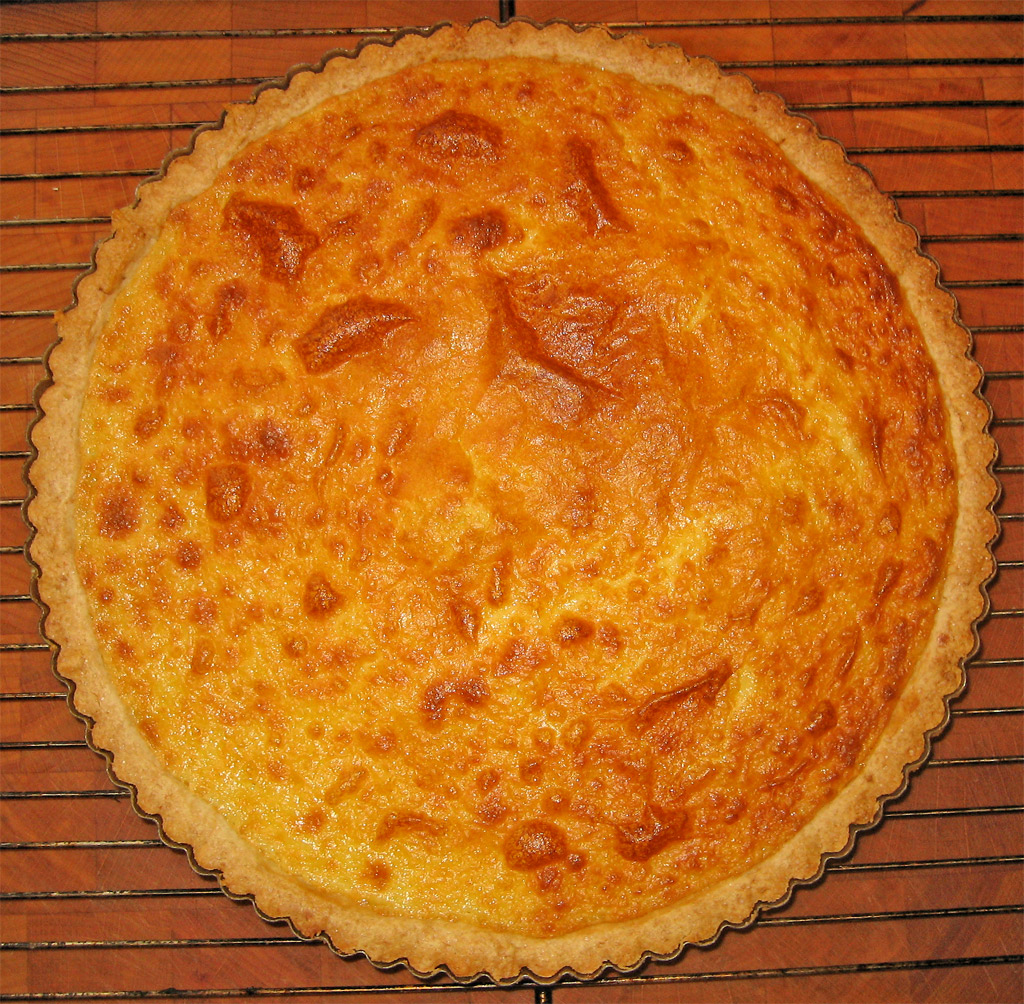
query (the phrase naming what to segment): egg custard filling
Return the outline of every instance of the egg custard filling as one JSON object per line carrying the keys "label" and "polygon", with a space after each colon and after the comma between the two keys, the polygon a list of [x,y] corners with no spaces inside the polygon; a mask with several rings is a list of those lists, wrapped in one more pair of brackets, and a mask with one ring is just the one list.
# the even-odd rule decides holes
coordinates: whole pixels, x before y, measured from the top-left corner
{"label": "egg custard filling", "polygon": [[[233,889],[343,950],[497,977],[634,964],[642,950],[668,952],[807,878],[899,782],[955,687],[987,567],[981,504],[969,559],[959,558],[970,456],[957,430],[983,424],[970,373],[943,384],[942,361],[966,348],[938,349],[917,304],[939,294],[897,274],[911,251],[885,249],[842,204],[849,178],[829,189],[787,156],[788,140],[714,94],[556,51],[464,51],[475,30],[454,30],[449,50],[379,71],[283,113],[290,90],[275,92],[215,158],[206,137],[154,187],[179,185],[158,211],[120,221],[135,236],[96,302],[83,335],[62,536],[91,648],[81,659],[108,682],[83,710],[145,808]],[[132,750],[122,753],[100,706],[114,706]],[[973,577],[948,614],[950,582],[967,578]],[[522,25],[506,37],[527,41],[546,35]],[[945,682],[918,683],[923,661]],[[891,733],[899,755],[878,756]]]}

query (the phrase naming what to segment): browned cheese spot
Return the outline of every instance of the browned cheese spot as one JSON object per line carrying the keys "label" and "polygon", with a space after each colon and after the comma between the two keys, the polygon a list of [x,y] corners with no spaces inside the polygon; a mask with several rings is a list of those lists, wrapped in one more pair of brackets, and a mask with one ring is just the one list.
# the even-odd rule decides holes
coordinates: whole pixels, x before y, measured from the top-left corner
{"label": "browned cheese spot", "polygon": [[206,424],[204,418],[197,416],[192,416],[185,419],[182,424],[182,434],[186,439],[193,440],[200,440],[206,435]]}
{"label": "browned cheese spot", "polygon": [[208,675],[216,666],[216,651],[211,643],[207,639],[202,639],[195,646],[190,664],[191,673],[200,677]]}
{"label": "browned cheese spot", "polygon": [[161,405],[140,410],[136,416],[133,428],[135,435],[141,439],[151,438],[163,426],[166,416],[165,408]]}
{"label": "browned cheese spot", "polygon": [[254,366],[250,367],[238,367],[232,372],[231,383],[233,387],[252,395],[259,395],[284,382],[286,375],[282,370],[276,367],[266,368]]}
{"label": "browned cheese spot", "polygon": [[799,597],[794,610],[794,614],[806,614],[811,613],[819,609],[824,601],[826,594],[825,590],[820,584],[816,583],[805,589]]}
{"label": "browned cheese spot", "polygon": [[839,656],[837,661],[835,674],[837,679],[842,680],[853,666],[860,651],[862,643],[862,635],[859,628],[853,627],[845,630],[838,639],[838,646]]}
{"label": "browned cheese spot", "polygon": [[153,748],[160,748],[162,742],[157,722],[152,717],[147,717],[139,720],[139,729]]}
{"label": "browned cheese spot", "polygon": [[300,166],[293,173],[291,180],[292,187],[298,194],[303,194],[315,187],[318,181],[318,174],[306,166]]}
{"label": "browned cheese spot", "polygon": [[773,395],[758,399],[752,404],[761,417],[781,432],[790,434],[799,439],[804,438],[803,425],[806,415],[806,409],[795,401],[787,394],[780,392]]}
{"label": "browned cheese spot", "polygon": [[429,685],[424,689],[420,704],[420,709],[429,724],[435,724],[443,721],[451,698],[458,697],[464,705],[471,707],[483,704],[490,697],[490,690],[486,682],[481,676],[464,678],[439,680]]}
{"label": "browned cheese spot", "polygon": [[100,535],[112,539],[122,539],[137,529],[139,522],[138,502],[135,498],[122,489],[108,496],[101,501],[99,508],[98,531]]}
{"label": "browned cheese spot", "polygon": [[712,703],[732,674],[732,667],[723,660],[712,670],[693,682],[674,690],[656,694],[643,704],[635,713],[635,726],[638,731],[645,731],[655,725],[660,719],[678,709],[694,709],[703,704],[708,705]]}
{"label": "browned cheese spot", "polygon": [[268,417],[252,423],[236,421],[229,424],[226,431],[229,455],[234,459],[264,464],[270,461],[287,459],[292,454],[292,441],[287,429],[272,418]]}
{"label": "browned cheese spot", "polygon": [[327,804],[336,804],[346,797],[355,793],[362,787],[368,776],[368,771],[364,768],[356,766],[340,772],[333,784],[326,789],[323,798]]}
{"label": "browned cheese spot", "polygon": [[353,355],[369,350],[398,328],[415,318],[402,303],[374,299],[358,295],[342,304],[327,308],[312,327],[295,341],[295,349],[309,374],[320,374],[332,371]]}
{"label": "browned cheese spot", "polygon": [[504,603],[508,595],[509,580],[511,574],[512,558],[511,554],[506,552],[499,557],[492,565],[488,579],[486,597],[489,604],[493,606],[499,606]]}
{"label": "browned cheese spot", "polygon": [[217,619],[218,608],[216,601],[206,596],[200,596],[194,601],[190,616],[192,621],[198,624],[205,625],[210,625]]}
{"label": "browned cheese spot", "polygon": [[805,197],[801,197],[781,183],[772,187],[771,193],[778,209],[783,213],[800,217],[808,217],[810,207]]}
{"label": "browned cheese spot", "polygon": [[227,522],[233,519],[242,511],[251,492],[252,484],[246,468],[235,464],[211,466],[207,471],[206,480],[206,511],[213,520],[220,522]]}
{"label": "browned cheese spot", "polygon": [[169,504],[160,519],[160,523],[161,527],[172,533],[184,525],[185,519],[183,515],[175,505]]}
{"label": "browned cheese spot", "polygon": [[246,289],[244,285],[236,280],[221,285],[217,290],[212,310],[207,314],[205,321],[207,331],[211,340],[215,344],[221,342],[232,326],[234,318],[246,299]]}
{"label": "browned cheese spot", "polygon": [[928,594],[939,582],[945,560],[945,554],[943,549],[937,542],[930,538],[924,538],[918,557],[917,570],[921,576],[921,582],[916,595],[920,598]]}
{"label": "browned cheese spot", "polygon": [[308,642],[302,635],[293,635],[286,640],[283,646],[284,653],[291,658],[299,658],[305,655],[308,650]]}
{"label": "browned cheese spot", "polygon": [[493,250],[506,242],[508,238],[508,227],[505,215],[500,209],[489,209],[480,213],[468,215],[454,221],[449,230],[450,241],[456,247],[479,253]]}
{"label": "browned cheese spot", "polygon": [[126,387],[114,385],[101,392],[101,396],[103,400],[111,404],[123,403],[131,398],[131,390]]}
{"label": "browned cheese spot", "polygon": [[887,561],[879,568],[874,589],[874,597],[876,601],[883,599],[888,595],[898,582],[903,571],[903,563],[898,561]]}
{"label": "browned cheese spot", "polygon": [[863,437],[866,443],[871,449],[872,455],[879,470],[884,474],[885,468],[884,454],[886,431],[886,421],[868,407],[864,420]]}
{"label": "browned cheese spot", "polygon": [[577,387],[584,398],[616,392],[601,379],[602,345],[610,331],[615,315],[615,304],[581,289],[561,290],[546,288],[546,282],[514,282],[504,277],[496,277],[486,287],[492,310],[492,323],[488,332],[489,367],[495,375],[511,360],[517,356],[542,368],[552,375]]}
{"label": "browned cheese spot", "polygon": [[322,830],[326,821],[326,817],[322,810],[315,809],[297,819],[296,828],[303,833],[314,835]]}
{"label": "browned cheese spot", "polygon": [[594,625],[585,619],[573,616],[564,616],[558,623],[555,630],[556,637],[560,645],[565,647],[572,646],[587,641],[594,635],[595,629]]}
{"label": "browned cheese spot", "polygon": [[322,573],[313,573],[306,582],[303,594],[303,608],[308,617],[318,619],[325,618],[334,612],[341,604],[342,598]]}
{"label": "browned cheese spot", "polygon": [[547,654],[540,645],[532,644],[524,639],[516,637],[511,639],[497,663],[494,672],[495,676],[519,675],[526,676],[545,663]]}
{"label": "browned cheese spot", "polygon": [[477,817],[487,826],[498,826],[506,817],[510,809],[497,792],[493,792],[481,801],[477,807],[476,812]]}
{"label": "browned cheese spot", "polygon": [[452,110],[443,113],[417,130],[414,136],[414,145],[421,155],[438,164],[449,165],[458,161],[472,161],[493,162],[503,155],[503,138],[501,129],[497,125],[471,113]]}
{"label": "browned cheese spot", "polygon": [[224,212],[224,226],[238,234],[249,249],[258,257],[262,274],[266,277],[284,283],[291,283],[301,278],[307,258],[320,244],[319,237],[303,225],[300,215],[294,207],[246,199],[236,193],[229,199]]}
{"label": "browned cheese spot", "polygon": [[566,159],[570,177],[570,181],[565,193],[565,201],[577,213],[589,234],[593,237],[605,229],[621,232],[630,232],[634,229],[615,203],[598,172],[592,148],[582,138],[574,137],[566,144]]}
{"label": "browned cheese spot", "polygon": [[202,553],[200,545],[196,541],[190,540],[180,542],[176,554],[176,562],[182,568],[188,570],[194,570],[200,565],[202,557]]}
{"label": "browned cheese spot", "polygon": [[364,872],[367,881],[377,889],[383,889],[388,884],[391,874],[391,869],[385,862],[379,859],[367,859],[366,866]]}
{"label": "browned cheese spot", "polygon": [[476,603],[471,600],[460,597],[456,597],[449,601],[449,609],[456,632],[467,640],[475,641],[478,636],[481,621],[479,608]]}
{"label": "browned cheese spot", "polygon": [[565,858],[568,852],[567,839],[562,829],[554,824],[539,820],[529,820],[516,825],[505,839],[503,847],[505,859],[509,867],[516,870],[527,871],[550,865]]}
{"label": "browned cheese spot", "polygon": [[666,812],[656,805],[645,805],[642,813],[639,819],[616,826],[616,849],[622,858],[632,861],[646,861],[673,842],[685,838],[689,831],[687,814],[681,810],[673,813]]}
{"label": "browned cheese spot", "polygon": [[195,365],[192,350],[177,339],[176,333],[170,332],[158,337],[145,353],[146,361],[155,367],[154,381],[157,391],[163,394],[191,382],[198,382],[202,375]]}
{"label": "browned cheese spot", "polygon": [[389,729],[367,735],[361,735],[364,746],[369,753],[378,756],[387,756],[397,749],[397,737],[393,731]]}
{"label": "browned cheese spot", "polygon": [[669,139],[666,144],[664,155],[665,159],[678,166],[688,166],[696,162],[696,156],[693,150],[688,144],[683,141],[675,139]]}
{"label": "browned cheese spot", "polygon": [[542,892],[557,892],[561,886],[562,880],[562,870],[552,865],[540,868],[537,874],[538,889]]}
{"label": "browned cheese spot", "polygon": [[417,812],[391,812],[386,815],[378,826],[375,836],[376,843],[383,843],[389,840],[397,833],[406,833],[427,838],[439,836],[446,829],[444,824],[424,814]]}
{"label": "browned cheese spot", "polygon": [[830,701],[824,699],[816,708],[808,726],[808,731],[814,735],[819,735],[831,729],[836,725],[837,719],[834,706]]}

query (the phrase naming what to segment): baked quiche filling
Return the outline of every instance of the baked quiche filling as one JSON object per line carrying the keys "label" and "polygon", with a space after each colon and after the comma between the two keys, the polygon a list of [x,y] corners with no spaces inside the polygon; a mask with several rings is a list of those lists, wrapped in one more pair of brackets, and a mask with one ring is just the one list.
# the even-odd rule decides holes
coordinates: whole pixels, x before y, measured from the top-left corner
{"label": "baked quiche filling", "polygon": [[545,938],[681,903],[774,853],[859,771],[931,631],[958,507],[947,419],[932,364],[896,281],[848,215],[800,175],[765,135],[708,99],[587,67],[514,58],[426,63],[335,97],[248,147],[205,192],[176,208],[108,310],[82,410],[75,555],[106,664],[129,711],[167,770],[220,812],[273,869],[340,903]]}

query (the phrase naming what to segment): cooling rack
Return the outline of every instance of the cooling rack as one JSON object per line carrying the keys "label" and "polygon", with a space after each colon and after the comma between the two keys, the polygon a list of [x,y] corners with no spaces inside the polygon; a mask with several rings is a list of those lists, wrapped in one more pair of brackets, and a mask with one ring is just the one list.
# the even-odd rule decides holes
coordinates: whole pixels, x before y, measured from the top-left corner
{"label": "cooling rack", "polygon": [[[1024,205],[1022,11],[1019,2],[645,2],[164,2],[8,3],[0,11],[0,314],[2,397],[0,401],[0,771],[1,1000],[167,1000],[387,996],[520,1001],[1013,1001],[1022,997],[1022,865],[1024,861],[1024,650],[1022,506],[1024,465]],[[651,964],[632,976],[509,989],[417,981],[400,969],[381,973],[362,959],[341,960],[226,898],[140,820],[89,749],[53,675],[31,596],[22,506],[34,387],[43,374],[42,354],[54,335],[51,312],[69,304],[72,277],[84,268],[113,208],[131,202],[134,186],[228,101],[245,99],[260,80],[369,35],[388,35],[401,26],[514,15],[604,23],[714,57],[810,115],[893,195],[958,298],[986,375],[1001,480],[999,570],[967,688],[927,769],[848,858],[748,931],[727,933],[715,948],[690,950],[673,964]]]}

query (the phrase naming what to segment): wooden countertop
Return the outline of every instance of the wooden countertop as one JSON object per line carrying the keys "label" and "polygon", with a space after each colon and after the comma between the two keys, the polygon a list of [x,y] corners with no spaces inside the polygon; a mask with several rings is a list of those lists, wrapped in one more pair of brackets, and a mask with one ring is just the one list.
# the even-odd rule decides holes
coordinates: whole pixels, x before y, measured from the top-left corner
{"label": "wooden countertop", "polygon": [[1003,566],[991,590],[994,613],[981,629],[982,646],[949,730],[934,747],[933,762],[848,858],[748,931],[727,933],[715,948],[689,950],[673,964],[650,964],[634,976],[544,990],[443,987],[433,992],[401,969],[382,974],[363,960],[339,960],[322,945],[298,943],[284,925],[269,925],[192,871],[184,854],[165,848],[114,787],[59,693],[29,594],[30,569],[21,552],[27,533],[19,508],[33,389],[43,374],[41,355],[55,334],[49,312],[68,305],[73,277],[84,265],[113,208],[131,202],[136,184],[228,101],[247,98],[257,80],[355,43],[367,30],[500,15],[508,5],[489,0],[450,2],[11,2],[0,9],[0,157],[0,335],[3,341],[0,423],[0,571],[2,575],[0,691],[2,999],[237,999],[251,993],[274,997],[410,991],[451,1000],[658,1001],[1010,1001],[1021,1000],[1024,707],[1022,605],[1022,490],[1024,387],[1022,32],[1020,2],[783,2],[779,0],[572,2],[518,0],[517,14],[617,23],[738,68],[810,115],[897,199],[959,298],[963,320],[974,332],[1001,451],[1003,535],[996,552]]}

